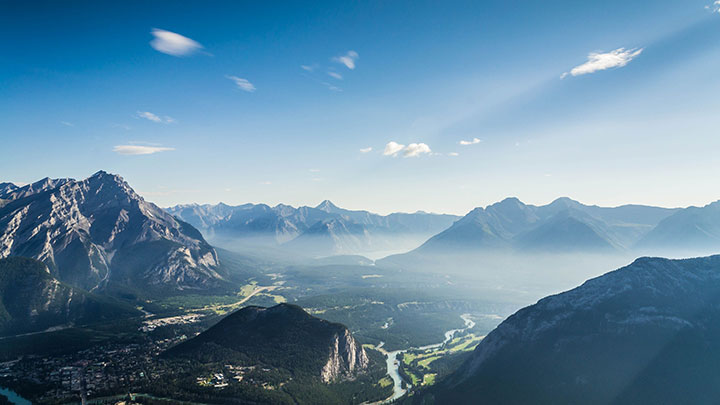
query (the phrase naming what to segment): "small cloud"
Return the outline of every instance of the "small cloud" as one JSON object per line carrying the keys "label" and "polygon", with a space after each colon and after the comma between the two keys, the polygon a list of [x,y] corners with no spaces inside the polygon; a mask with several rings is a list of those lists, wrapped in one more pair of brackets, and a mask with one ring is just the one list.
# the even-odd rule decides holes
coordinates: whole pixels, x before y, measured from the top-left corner
{"label": "small cloud", "polygon": [[428,145],[423,143],[412,143],[405,147],[402,153],[404,157],[417,157],[423,154],[428,154],[432,152]]}
{"label": "small cloud", "polygon": [[230,192],[233,191],[229,188],[225,188],[224,191],[226,192]]}
{"label": "small cloud", "polygon": [[397,155],[400,151],[402,151],[405,146],[405,145],[400,144],[393,141],[392,141],[388,143],[387,143],[383,152],[383,155],[388,156],[393,156]]}
{"label": "small cloud", "polygon": [[411,157],[417,157],[424,154],[429,154],[432,152],[430,148],[427,144],[421,143],[412,143],[406,146],[393,141],[387,143],[383,152],[383,155],[388,156],[392,156],[394,157],[401,153],[404,158]]}
{"label": "small cloud", "polygon": [[65,121],[60,121],[61,124],[65,126],[72,127],[76,126],[72,123]]}
{"label": "small cloud", "polygon": [[308,72],[313,72],[317,67],[317,65],[301,65],[300,68]]}
{"label": "small cloud", "polygon": [[172,151],[176,149],[169,147],[152,146],[138,145],[118,145],[113,148],[113,152],[123,155],[145,155],[157,153],[167,151]]}
{"label": "small cloud", "polygon": [[483,141],[477,138],[473,138],[472,140],[462,140],[458,143],[461,145],[465,146],[477,144],[482,142]]}
{"label": "small cloud", "polygon": [[356,61],[359,57],[357,52],[351,50],[344,55],[335,57],[331,60],[344,65],[349,69],[354,70],[356,66]]}
{"label": "small cloud", "polygon": [[264,185],[269,185],[273,184],[269,181],[262,181],[264,182],[260,182],[259,184]]}
{"label": "small cloud", "polygon": [[320,169],[309,169],[309,172],[313,173],[317,173],[320,172]]}
{"label": "small cloud", "polygon": [[155,122],[160,123],[171,124],[169,123],[174,123],[177,121],[173,118],[168,116],[161,117],[153,113],[145,111],[146,112],[138,111],[137,113],[137,117],[149,120]]}
{"label": "small cloud", "polygon": [[246,79],[235,76],[229,75],[224,77],[235,82],[236,86],[240,89],[247,92],[254,92],[256,89],[254,85]]}
{"label": "small cloud", "polygon": [[720,0],[716,0],[710,5],[705,6],[705,9],[709,10],[714,13],[720,13]]}
{"label": "small cloud", "polygon": [[570,72],[566,72],[561,75],[561,80],[569,75],[576,76],[593,73],[598,71],[625,66],[636,57],[641,54],[644,48],[635,48],[631,49],[619,48],[613,51],[605,53],[597,53],[593,52],[588,55],[588,61],[570,70]]}
{"label": "small cloud", "polygon": [[336,79],[341,80],[343,79],[343,76],[340,74],[336,72],[328,71],[330,72],[327,72],[328,75]]}
{"label": "small cloud", "polygon": [[446,155],[453,157],[455,157],[459,156],[459,153],[455,152],[450,152]]}
{"label": "small cloud", "polygon": [[362,153],[368,153],[372,151],[374,149],[371,147],[366,147],[368,148],[363,148],[359,150],[361,154]]}
{"label": "small cloud", "polygon": [[149,44],[157,51],[170,55],[179,57],[182,56],[187,56],[194,53],[203,48],[201,44],[191,39],[176,33],[160,29],[153,29],[151,32],[154,38]]}

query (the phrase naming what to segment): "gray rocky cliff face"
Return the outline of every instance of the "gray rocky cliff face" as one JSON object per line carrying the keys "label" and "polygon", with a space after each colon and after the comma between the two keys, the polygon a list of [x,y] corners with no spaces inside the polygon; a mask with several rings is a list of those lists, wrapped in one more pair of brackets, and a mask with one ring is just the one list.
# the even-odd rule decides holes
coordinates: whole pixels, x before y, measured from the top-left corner
{"label": "gray rocky cliff face", "polygon": [[335,334],[331,347],[328,360],[322,370],[321,377],[323,381],[327,383],[341,379],[350,379],[359,372],[361,372],[367,368],[369,361],[364,348],[355,341],[350,332],[346,329],[343,334]]}

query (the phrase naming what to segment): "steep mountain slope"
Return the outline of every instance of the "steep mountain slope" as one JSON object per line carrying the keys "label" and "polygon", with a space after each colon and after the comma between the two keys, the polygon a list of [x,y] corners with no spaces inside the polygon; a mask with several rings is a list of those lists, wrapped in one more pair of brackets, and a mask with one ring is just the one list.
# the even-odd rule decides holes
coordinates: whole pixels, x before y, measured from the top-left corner
{"label": "steep mountain slope", "polygon": [[47,328],[69,324],[85,324],[99,321],[117,319],[130,316],[139,316],[140,312],[132,308],[69,286],[53,278],[44,264],[35,260],[21,257],[0,258],[0,335],[18,334],[43,330]]}
{"label": "steep mountain slope", "polygon": [[720,201],[701,207],[691,207],[679,211],[663,220],[637,244],[640,249],[656,250],[660,249],[700,253],[720,252]]}
{"label": "steep mountain slope", "polygon": [[47,179],[18,189],[9,195],[10,200],[0,210],[0,257],[15,256],[32,257],[45,263],[54,277],[71,285],[93,291],[113,285],[145,290],[163,290],[204,289],[218,287],[224,283],[223,277],[217,272],[218,264],[216,253],[195,228],[174,218],[136,194],[122,178],[100,171],[87,179],[78,181],[68,179],[56,180]]}
{"label": "steep mountain slope", "polygon": [[270,308],[250,306],[234,312],[206,331],[166,352],[165,356],[172,358],[185,358],[205,362],[221,361],[227,364],[236,364],[250,366],[260,364],[285,370],[297,375],[311,375],[325,382],[329,382],[352,377],[364,371],[368,365],[368,358],[363,348],[354,339],[345,326],[316,318],[308,314],[300,307],[288,304],[280,304]]}
{"label": "steep mountain slope", "polygon": [[545,298],[511,316],[487,336],[474,351],[471,359],[425,398],[434,397],[436,403],[461,403],[479,399],[488,403],[598,403],[715,403],[720,394],[720,370],[717,366],[720,357],[720,255],[704,258],[681,260],[642,258],[628,266],[588,281],[573,290]]}

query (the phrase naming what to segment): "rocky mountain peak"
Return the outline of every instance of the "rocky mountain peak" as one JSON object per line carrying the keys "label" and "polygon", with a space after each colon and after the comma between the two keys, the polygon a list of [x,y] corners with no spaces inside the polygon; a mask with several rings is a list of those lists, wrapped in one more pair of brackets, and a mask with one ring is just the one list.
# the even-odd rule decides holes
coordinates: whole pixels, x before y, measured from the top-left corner
{"label": "rocky mountain peak", "polygon": [[69,179],[53,180],[47,178],[13,192],[10,201],[0,208],[0,257],[20,254],[38,259],[46,263],[55,277],[72,285],[91,290],[102,288],[114,281],[124,283],[161,286],[173,289],[204,288],[218,284],[223,279],[216,271],[218,263],[216,252],[202,237],[199,232],[187,224],[181,223],[155,205],[142,199],[120,176],[100,171],[85,180],[77,181]]}
{"label": "rocky mountain peak", "polygon": [[317,206],[314,208],[330,213],[335,212],[341,209],[330,201],[331,200],[325,200],[322,202]]}

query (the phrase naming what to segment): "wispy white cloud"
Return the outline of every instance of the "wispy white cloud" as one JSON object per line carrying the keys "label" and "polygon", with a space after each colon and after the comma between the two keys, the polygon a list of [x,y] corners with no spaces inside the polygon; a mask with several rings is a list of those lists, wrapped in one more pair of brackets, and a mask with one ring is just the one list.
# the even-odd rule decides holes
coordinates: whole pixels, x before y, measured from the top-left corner
{"label": "wispy white cloud", "polygon": [[162,117],[155,114],[151,112],[144,111],[137,111],[137,117],[149,120],[155,122],[168,124],[177,122],[174,118],[167,116]]}
{"label": "wispy white cloud", "polygon": [[226,78],[233,81],[239,89],[240,89],[247,92],[254,92],[256,89],[254,85],[246,79],[231,75],[227,75]]}
{"label": "wispy white cloud", "polygon": [[455,157],[459,156],[459,153],[455,152],[450,152],[446,155],[453,157]]}
{"label": "wispy white cloud", "polygon": [[477,144],[482,142],[483,141],[477,138],[473,138],[472,140],[463,140],[459,141],[459,144],[465,146]]}
{"label": "wispy white cloud", "polygon": [[322,81],[319,82],[330,90],[337,92],[341,92],[342,90],[342,89],[330,83]]}
{"label": "wispy white cloud", "polygon": [[720,0],[715,0],[712,4],[705,6],[705,9],[709,10],[714,13],[720,13]]}
{"label": "wispy white cloud", "polygon": [[310,171],[308,172],[315,173],[319,173],[320,171],[320,169],[313,168],[308,170]]}
{"label": "wispy white cloud", "polygon": [[72,123],[65,121],[60,121],[61,124],[65,126],[72,127],[76,126]]}
{"label": "wispy white cloud", "polygon": [[593,73],[598,71],[625,66],[636,57],[641,54],[644,48],[635,48],[631,49],[620,48],[606,53],[601,53],[593,52],[588,55],[588,61],[570,70],[570,72],[566,72],[561,75],[561,79],[566,77],[569,75],[576,76]]}
{"label": "wispy white cloud", "polygon": [[153,29],[151,32],[154,37],[154,39],[150,41],[150,45],[156,50],[163,53],[178,57],[183,56],[187,56],[194,53],[203,48],[201,44],[191,39],[176,33],[160,29]]}
{"label": "wispy white cloud", "polygon": [[176,149],[169,147],[154,146],[140,145],[118,145],[113,148],[113,152],[123,155],[146,155],[153,154],[166,151],[171,151]]}
{"label": "wispy white cloud", "polygon": [[340,74],[336,72],[330,71],[328,71],[327,74],[332,77],[336,79],[341,80],[343,79],[343,76]]}
{"label": "wispy white cloud", "polygon": [[383,152],[383,155],[388,156],[392,156],[394,157],[400,155],[404,157],[416,157],[420,156],[424,154],[429,154],[432,152],[430,148],[427,144],[423,143],[412,143],[406,146],[393,141],[387,143]]}
{"label": "wispy white cloud", "polygon": [[340,63],[346,66],[349,70],[354,70],[356,66],[356,62],[359,57],[358,53],[352,50],[343,55],[332,58],[334,62]]}
{"label": "wispy white cloud", "polygon": [[270,185],[273,183],[269,181],[263,181],[258,184],[265,185]]}
{"label": "wispy white cloud", "polygon": [[368,153],[372,151],[374,149],[371,147],[366,147],[368,148],[363,148],[359,150],[361,154],[362,153]]}
{"label": "wispy white cloud", "polygon": [[308,72],[313,72],[317,67],[317,65],[301,65],[300,68]]}

